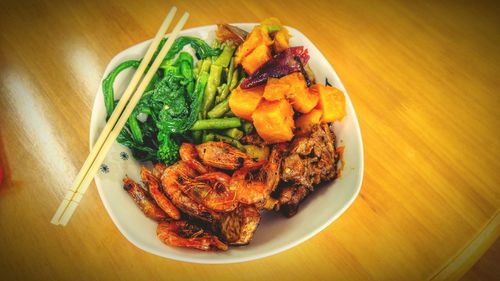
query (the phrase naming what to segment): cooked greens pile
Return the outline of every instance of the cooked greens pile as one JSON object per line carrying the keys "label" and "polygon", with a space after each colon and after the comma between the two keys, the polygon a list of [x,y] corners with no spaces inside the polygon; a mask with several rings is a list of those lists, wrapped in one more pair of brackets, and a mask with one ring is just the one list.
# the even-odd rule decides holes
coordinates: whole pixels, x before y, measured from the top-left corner
{"label": "cooked greens pile", "polygon": [[[244,150],[239,140],[253,129],[251,123],[243,122],[230,111],[228,100],[231,92],[241,81],[243,77],[243,71],[235,67],[233,55],[237,46],[232,42],[226,42],[221,45],[216,39],[212,48],[202,39],[186,36],[177,38],[164,59],[117,139],[118,142],[130,148],[135,159],[142,162],[148,161],[161,162],[171,164],[178,160],[180,143],[186,141],[193,143],[199,143],[214,140],[224,141]],[[123,62],[110,72],[102,83],[107,119],[111,116],[116,104],[113,87],[116,77],[124,70],[132,67],[137,69],[141,60],[129,60]],[[196,67],[192,55],[182,49],[187,45],[191,46],[195,53],[197,60]],[[166,40],[164,38],[153,57],[153,62]]]}
{"label": "cooked greens pile", "polygon": [[[195,73],[193,69],[193,58],[189,53],[181,51],[185,45],[191,45],[199,59],[220,55],[221,49],[217,48],[212,48],[205,42],[198,38],[184,36],[177,38],[129,119],[126,125],[118,137],[117,141],[131,149],[135,158],[140,161],[161,161],[170,164],[178,160],[179,141],[192,139],[190,129],[197,120],[202,104],[205,90],[209,76],[208,72]],[[103,80],[102,85],[108,119],[117,104],[114,98],[113,83],[119,73],[130,67],[138,67],[140,60],[130,60],[122,63],[116,68]],[[162,40],[158,49],[159,51],[166,40]],[[158,50],[152,60],[157,56]]]}

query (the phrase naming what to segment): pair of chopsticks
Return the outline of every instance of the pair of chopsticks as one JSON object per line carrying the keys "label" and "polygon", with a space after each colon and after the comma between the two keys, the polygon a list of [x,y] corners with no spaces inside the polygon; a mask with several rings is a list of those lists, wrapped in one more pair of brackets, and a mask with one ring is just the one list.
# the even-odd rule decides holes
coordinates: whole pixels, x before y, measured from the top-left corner
{"label": "pair of chopsticks", "polygon": [[145,71],[174,17],[177,9],[173,6],[164,20],[139,66],[109,119],[78,174],[71,187],[67,192],[51,221],[52,224],[65,226],[68,222],[74,212],[109,150],[127,121],[130,115],[142,96],[144,91],[149,84],[152,78],[189,17],[189,13],[184,13],[170,35],[151,66],[144,77]]}

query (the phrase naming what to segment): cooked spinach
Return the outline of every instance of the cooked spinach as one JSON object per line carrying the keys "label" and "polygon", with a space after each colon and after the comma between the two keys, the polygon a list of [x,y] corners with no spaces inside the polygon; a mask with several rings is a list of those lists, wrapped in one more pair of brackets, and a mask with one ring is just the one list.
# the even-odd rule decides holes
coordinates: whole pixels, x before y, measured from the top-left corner
{"label": "cooked spinach", "polygon": [[[160,161],[170,164],[178,160],[178,152],[181,140],[191,139],[189,130],[196,121],[200,111],[204,93],[209,74],[205,72],[199,73],[196,80],[193,70],[193,58],[189,53],[181,51],[188,43],[193,48],[197,57],[202,59],[220,54],[221,50],[212,48],[204,41],[198,38],[184,36],[176,39],[144,94],[129,118],[127,123],[117,138],[118,142],[130,148],[135,158],[140,161]],[[131,60],[122,63],[112,71],[108,75],[102,82],[103,91],[108,119],[117,104],[114,98],[113,84],[115,79],[121,71],[130,67],[138,67],[140,61]],[[163,39],[153,58],[155,58],[166,40]]]}

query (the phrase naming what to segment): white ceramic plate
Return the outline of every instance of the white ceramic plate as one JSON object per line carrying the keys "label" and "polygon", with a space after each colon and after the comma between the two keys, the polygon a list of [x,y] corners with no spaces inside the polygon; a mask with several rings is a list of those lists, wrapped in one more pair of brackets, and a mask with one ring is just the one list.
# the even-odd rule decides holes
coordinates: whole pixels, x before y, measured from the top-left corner
{"label": "white ceramic plate", "polygon": [[[333,86],[342,90],[346,95],[347,116],[339,123],[335,123],[335,133],[337,137],[337,145],[345,146],[344,158],[345,162],[341,177],[334,182],[316,191],[300,205],[298,213],[293,218],[286,218],[278,213],[265,212],[250,245],[239,247],[231,247],[227,252],[205,252],[193,249],[170,247],[159,241],[156,236],[156,222],[145,217],[121,186],[125,174],[139,182],[139,163],[133,159],[131,152],[122,145],[115,143],[95,179],[100,196],[109,215],[120,231],[130,242],[145,251],[167,258],[189,262],[215,264],[240,262],[252,260],[276,254],[297,245],[318,233],[340,216],[352,203],[360,191],[363,175],[363,146],[358,122],[353,106],[345,89],[336,73],[327,60],[306,36],[294,28],[287,27],[292,37],[290,41],[292,46],[304,45],[309,51],[311,67],[318,82],[324,83],[326,77]],[[94,103],[90,129],[90,144],[93,145],[105,123],[105,109],[103,99],[102,88],[98,89]],[[114,57],[107,67],[103,78],[123,60],[143,58],[150,40],[128,48]],[[181,35],[197,36],[211,43],[214,37],[215,25],[184,30]],[[132,70],[126,70],[115,80],[115,94],[121,95],[132,75]],[[248,31],[256,24],[234,24]]]}

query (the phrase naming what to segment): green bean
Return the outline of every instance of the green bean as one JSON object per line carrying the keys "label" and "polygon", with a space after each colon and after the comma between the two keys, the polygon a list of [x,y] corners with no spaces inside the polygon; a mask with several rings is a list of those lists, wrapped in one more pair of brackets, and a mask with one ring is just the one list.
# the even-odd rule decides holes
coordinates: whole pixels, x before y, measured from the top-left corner
{"label": "green bean", "polygon": [[223,94],[222,93],[225,89],[226,87],[227,89],[227,84],[225,83],[217,87],[217,94],[219,95]]}
{"label": "green bean", "polygon": [[238,73],[239,73],[237,68],[235,69],[234,70],[232,75],[232,79],[229,85],[230,85],[229,88],[230,91],[234,89],[238,84]]}
{"label": "green bean", "polygon": [[202,114],[203,118],[205,118],[208,111],[212,108],[215,99],[216,89],[217,91],[217,86],[219,86],[221,77],[222,67],[217,65],[212,64],[210,68],[210,72],[208,82],[205,91],[202,108]]}
{"label": "green bean", "polygon": [[211,63],[212,63],[210,58],[203,60],[201,65],[199,73],[200,71],[200,74],[203,70],[204,71],[208,73],[210,70]]}
{"label": "green bean", "polygon": [[210,118],[210,119],[222,117],[225,113],[229,111],[229,100],[227,99],[214,106],[207,114],[208,118]]}
{"label": "green bean", "polygon": [[243,131],[242,131],[237,128],[230,128],[232,129],[227,129],[223,131],[223,135],[230,137],[233,139],[238,140],[240,140],[244,135]]}
{"label": "green bean", "polygon": [[[217,40],[214,40],[212,44],[212,48],[215,49],[216,49],[220,48],[221,42]],[[218,56],[212,56],[211,59],[212,63],[214,63]]]}
{"label": "green bean", "polygon": [[204,60],[198,60],[195,64],[194,70],[194,74],[197,76],[199,73],[200,72],[203,61]]}
{"label": "green bean", "polygon": [[228,67],[229,64],[231,60],[236,47],[231,41],[230,43],[226,43],[221,54],[217,58],[213,63],[219,65],[223,67]]}
{"label": "green bean", "polygon": [[241,128],[242,129],[244,133],[248,135],[249,134],[253,131],[254,127],[252,123],[250,122],[244,121]]}
{"label": "green bean", "polygon": [[218,87],[217,88],[217,95],[216,95],[214,103],[217,104],[218,104],[226,98],[222,99],[221,97],[224,93],[228,87],[229,86],[225,83]]}
{"label": "green bean", "polygon": [[214,134],[215,139],[217,139],[224,142],[228,143],[244,152],[246,151],[245,147],[237,140],[234,139],[229,137],[218,134]]}
{"label": "green bean", "polygon": [[241,121],[239,118],[233,117],[231,118],[223,118],[213,119],[199,120],[195,122],[191,129],[193,131],[203,130],[218,129],[223,129],[236,128],[241,126]]}
{"label": "green bean", "polygon": [[[220,95],[216,97],[216,103],[218,103],[222,101],[227,98],[228,95],[232,89],[231,88],[231,83],[235,76],[233,75],[234,73],[234,60],[232,57],[231,59],[228,71],[228,75],[226,83],[228,86],[224,89]],[[237,79],[237,74],[236,77]]]}
{"label": "green bean", "polygon": [[209,141],[213,141],[215,138],[214,134],[212,133],[207,133],[209,134],[204,134],[203,137],[202,142],[204,143]]}

